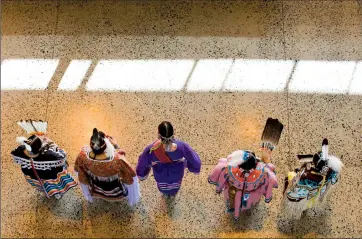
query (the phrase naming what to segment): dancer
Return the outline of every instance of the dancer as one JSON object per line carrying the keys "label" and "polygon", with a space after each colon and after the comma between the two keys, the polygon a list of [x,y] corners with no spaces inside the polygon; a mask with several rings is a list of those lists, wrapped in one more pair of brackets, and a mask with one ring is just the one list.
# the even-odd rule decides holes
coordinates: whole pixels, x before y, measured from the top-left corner
{"label": "dancer", "polygon": [[227,212],[233,214],[235,221],[240,217],[240,213],[245,211],[258,204],[262,196],[266,197],[264,202],[269,203],[272,199],[272,194],[273,188],[277,188],[278,184],[275,172],[275,167],[271,162],[271,154],[278,142],[284,126],[276,119],[268,118],[261,140],[262,154],[261,159],[257,158],[254,152],[246,150],[237,150],[230,154],[226,159],[222,158],[211,173],[208,179],[209,183],[216,185],[216,193],[219,194],[223,193],[226,203]]}
{"label": "dancer", "polygon": [[125,151],[121,150],[113,138],[94,128],[90,141],[90,146],[87,145],[82,148],[76,160],[75,166],[75,170],[78,174],[78,176],[83,193],[87,201],[93,202],[93,197],[99,198],[110,201],[118,201],[127,197],[129,204],[132,206],[138,202],[140,198],[140,191],[137,177],[135,172],[126,160]]}
{"label": "dancer", "polygon": [[323,138],[322,149],[323,150],[313,155],[296,155],[301,164],[301,167],[293,172],[289,172],[287,177],[285,179],[283,209],[286,215],[291,217],[296,220],[300,219],[304,211],[315,206],[322,206],[326,199],[327,196],[336,185],[341,173],[343,165],[340,159],[333,155],[329,155],[328,148],[328,140]]}
{"label": "dancer", "polygon": [[174,130],[172,125],[170,122],[164,121],[158,127],[158,140],[146,147],[139,158],[137,168],[136,167],[137,174],[140,180],[145,180],[148,176],[152,167],[153,172],[159,191],[167,198],[174,198],[180,188],[186,167],[191,172],[197,174],[200,172],[201,166],[201,162],[198,155],[189,145],[184,142],[174,138]]}
{"label": "dancer", "polygon": [[47,126],[47,122],[28,120],[23,120],[16,123],[30,135],[28,138],[24,137],[17,137],[17,141],[20,145],[11,152],[14,162],[21,165],[21,169],[28,183],[40,191],[42,191],[47,198],[54,196],[57,200],[58,199],[71,188],[77,185],[74,179],[70,175],[67,170],[66,152],[60,148],[50,139],[46,136]]}

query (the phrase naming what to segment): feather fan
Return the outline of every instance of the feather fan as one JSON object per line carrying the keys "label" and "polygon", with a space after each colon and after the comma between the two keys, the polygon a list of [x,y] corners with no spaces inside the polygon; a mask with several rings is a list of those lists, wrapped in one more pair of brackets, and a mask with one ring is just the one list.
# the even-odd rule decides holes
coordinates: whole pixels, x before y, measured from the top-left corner
{"label": "feather fan", "polygon": [[261,141],[262,142],[261,145],[263,148],[266,147],[270,149],[271,150],[273,150],[278,143],[281,136],[281,134],[283,130],[283,124],[277,119],[268,118],[262,134]]}

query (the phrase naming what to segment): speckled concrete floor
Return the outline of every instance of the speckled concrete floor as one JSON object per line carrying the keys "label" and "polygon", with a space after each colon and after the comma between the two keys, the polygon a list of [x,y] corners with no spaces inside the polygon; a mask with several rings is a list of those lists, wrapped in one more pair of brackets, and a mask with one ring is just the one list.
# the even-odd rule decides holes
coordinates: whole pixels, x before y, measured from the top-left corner
{"label": "speckled concrete floor", "polygon": [[[2,36],[1,41],[1,63],[22,60],[37,62],[44,60],[59,60],[45,89],[7,87],[2,74],[1,107],[1,237],[250,237],[362,237],[362,175],[361,171],[362,137],[362,89],[360,84],[362,52],[362,1],[193,1],[43,1],[1,1]],[[100,201],[90,205],[85,202],[78,188],[69,192],[59,201],[46,200],[26,184],[18,167],[12,163],[9,152],[16,145],[15,137],[24,134],[16,125],[16,121],[25,118],[37,118],[49,121],[50,137],[67,150],[71,166],[79,149],[88,140],[92,127],[96,126],[114,135],[128,154],[128,158],[134,165],[143,147],[154,139],[158,123],[166,118],[175,124],[177,136],[190,144],[199,152],[204,165],[199,176],[187,175],[180,194],[173,203],[165,203],[156,191],[153,178],[141,184],[143,199],[137,207],[131,208],[122,203],[108,203]],[[284,174],[295,165],[294,154],[318,151],[322,137],[328,137],[331,143],[331,151],[341,157],[346,166],[339,186],[327,208],[310,210],[300,221],[285,220],[279,212],[282,187],[275,191],[275,197],[270,204],[261,203],[235,225],[225,213],[222,198],[214,194],[214,188],[207,184],[207,176],[216,160],[236,149],[256,149],[264,122],[270,116],[279,118],[286,126],[274,159],[277,168],[280,185]],[[249,60],[286,62],[291,61],[303,84],[297,87],[290,77],[282,88],[265,87],[279,81],[283,73],[260,83],[256,81],[254,90],[247,89],[239,84],[233,85],[228,81],[223,85],[198,90],[195,78],[189,76],[184,86],[174,88],[172,83],[164,87],[150,82],[158,89],[116,88],[112,91],[88,91],[87,85],[92,79],[92,74],[108,60],[134,62],[141,60],[155,61],[162,66],[162,60],[176,60],[191,61],[191,75],[200,72],[200,62],[217,61],[218,68],[224,59],[240,66],[240,60]],[[90,64],[83,81],[75,91],[62,91],[57,88],[73,60],[88,60]],[[353,65],[354,83],[343,84],[345,74],[324,76],[324,64],[335,64],[335,68]],[[322,73],[310,74],[305,67],[312,61]],[[321,82],[315,91],[304,90],[317,82]],[[322,77],[334,79],[325,84]],[[49,69],[41,65],[42,74]],[[24,70],[15,68],[14,75]],[[114,76],[106,75],[104,81]]]}

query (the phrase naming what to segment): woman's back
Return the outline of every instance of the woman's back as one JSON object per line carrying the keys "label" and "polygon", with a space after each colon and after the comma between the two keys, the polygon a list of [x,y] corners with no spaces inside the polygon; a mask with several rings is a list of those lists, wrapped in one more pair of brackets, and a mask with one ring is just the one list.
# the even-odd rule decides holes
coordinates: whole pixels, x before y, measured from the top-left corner
{"label": "woman's back", "polygon": [[195,151],[186,143],[182,141],[174,139],[172,123],[166,122],[162,122],[159,126],[159,139],[150,145],[147,146],[139,157],[139,158],[136,170],[138,176],[140,180],[145,180],[148,176],[152,168],[158,188],[164,195],[171,196],[175,196],[179,189],[184,175],[185,168],[188,168],[190,172],[198,174],[201,168],[201,162],[199,157]]}

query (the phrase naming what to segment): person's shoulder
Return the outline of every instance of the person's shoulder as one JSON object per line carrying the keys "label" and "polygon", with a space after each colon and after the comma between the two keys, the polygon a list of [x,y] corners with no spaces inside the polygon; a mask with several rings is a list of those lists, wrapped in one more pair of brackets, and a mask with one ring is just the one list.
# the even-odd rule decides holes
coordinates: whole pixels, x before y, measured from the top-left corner
{"label": "person's shoulder", "polygon": [[130,165],[130,164],[127,160],[127,159],[124,154],[115,154],[114,159],[111,161],[106,163],[117,165],[120,167],[124,167],[126,165]]}
{"label": "person's shoulder", "polygon": [[80,154],[85,154],[91,151],[91,149],[89,145],[86,145],[82,146],[80,150]]}
{"label": "person's shoulder", "polygon": [[178,139],[174,140],[174,143],[177,144],[178,147],[190,147],[185,141]]}
{"label": "person's shoulder", "polygon": [[275,165],[271,163],[258,162],[257,167],[264,170],[265,171],[269,173],[276,173],[274,172],[275,170]]}
{"label": "person's shoulder", "polygon": [[180,140],[176,140],[174,141],[176,144],[178,149],[181,150],[189,150],[187,151],[193,150],[191,146],[187,143],[184,141]]}
{"label": "person's shoulder", "polygon": [[156,141],[152,143],[145,147],[144,152],[149,152],[153,146]]}
{"label": "person's shoulder", "polygon": [[11,152],[12,155],[20,157],[24,157],[25,156],[24,154],[25,146],[23,145],[21,145],[17,147],[13,150]]}
{"label": "person's shoulder", "polygon": [[115,154],[124,155],[126,155],[126,151],[120,148],[116,149],[115,150]]}
{"label": "person's shoulder", "polygon": [[[39,158],[40,158],[45,161],[50,160],[48,161],[53,160],[58,160],[62,159],[66,157],[66,154],[62,151],[49,149],[42,152],[42,153]],[[43,156],[42,158],[41,156],[42,154]]]}
{"label": "person's shoulder", "polygon": [[266,168],[267,168],[265,163],[262,161],[258,161],[256,165],[256,169],[259,170],[266,170]]}
{"label": "person's shoulder", "polygon": [[88,159],[88,153],[91,152],[91,148],[88,146],[86,145],[82,147],[76,159],[77,163],[79,163],[83,162],[83,161]]}
{"label": "person's shoulder", "polygon": [[126,160],[125,159],[124,155],[123,155],[116,153],[114,156],[113,160],[109,161],[110,162],[106,162],[104,163],[117,164],[122,163]]}
{"label": "person's shoulder", "polygon": [[118,149],[114,152],[113,158],[114,157],[115,160],[121,160],[126,158],[126,154],[124,150]]}

